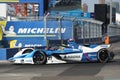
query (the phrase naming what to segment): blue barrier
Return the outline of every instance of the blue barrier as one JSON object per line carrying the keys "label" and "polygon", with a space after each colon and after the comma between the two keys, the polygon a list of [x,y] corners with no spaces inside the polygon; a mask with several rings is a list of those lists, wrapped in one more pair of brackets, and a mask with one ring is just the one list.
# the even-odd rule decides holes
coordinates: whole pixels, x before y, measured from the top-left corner
{"label": "blue barrier", "polygon": [[1,50],[0,48],[0,60],[6,60],[6,49],[2,48]]}
{"label": "blue barrier", "polygon": [[20,49],[16,48],[11,49],[13,48],[9,49],[11,48],[1,48],[0,51],[0,60],[6,60],[11,57],[13,57],[13,55],[15,55],[18,51]]}
{"label": "blue barrier", "polygon": [[14,56],[19,50],[18,48],[10,48],[6,49],[6,59],[10,59],[9,58]]}

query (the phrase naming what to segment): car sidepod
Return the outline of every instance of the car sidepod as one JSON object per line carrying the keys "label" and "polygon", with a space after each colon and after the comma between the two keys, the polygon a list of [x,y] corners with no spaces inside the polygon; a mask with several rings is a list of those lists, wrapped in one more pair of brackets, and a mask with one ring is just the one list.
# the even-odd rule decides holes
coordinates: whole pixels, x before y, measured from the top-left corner
{"label": "car sidepod", "polygon": [[82,58],[81,62],[94,62],[98,61],[97,54],[97,52],[91,52],[87,53],[84,53]]}
{"label": "car sidepod", "polygon": [[50,53],[46,53],[48,56],[49,54],[47,62],[48,64],[51,63],[63,63],[76,62],[81,62],[82,57],[83,55],[82,51],[78,49],[66,48],[63,50],[55,50],[50,52],[51,51],[47,51]]}

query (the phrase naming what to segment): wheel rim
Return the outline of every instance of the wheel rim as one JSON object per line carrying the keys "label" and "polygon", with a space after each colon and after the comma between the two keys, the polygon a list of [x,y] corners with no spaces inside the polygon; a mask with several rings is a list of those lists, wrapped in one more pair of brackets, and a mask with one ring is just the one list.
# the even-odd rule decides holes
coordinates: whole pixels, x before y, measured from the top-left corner
{"label": "wheel rim", "polygon": [[34,63],[37,64],[41,64],[44,60],[44,55],[39,53],[35,53],[35,55],[33,57]]}
{"label": "wheel rim", "polygon": [[100,63],[101,62],[107,62],[108,58],[108,54],[107,50],[101,50],[99,54]]}

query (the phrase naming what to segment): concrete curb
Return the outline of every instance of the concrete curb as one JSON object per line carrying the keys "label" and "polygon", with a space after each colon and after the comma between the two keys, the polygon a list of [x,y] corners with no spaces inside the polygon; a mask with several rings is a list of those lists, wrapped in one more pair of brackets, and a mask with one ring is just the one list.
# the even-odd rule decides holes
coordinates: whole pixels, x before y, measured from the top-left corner
{"label": "concrete curb", "polygon": [[8,64],[11,63],[7,60],[0,60],[0,64]]}

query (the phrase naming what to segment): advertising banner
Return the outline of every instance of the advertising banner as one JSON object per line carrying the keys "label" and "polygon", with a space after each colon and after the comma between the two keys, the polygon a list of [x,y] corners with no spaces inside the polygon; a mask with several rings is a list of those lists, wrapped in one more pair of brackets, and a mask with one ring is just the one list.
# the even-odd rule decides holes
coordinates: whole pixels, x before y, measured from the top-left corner
{"label": "advertising banner", "polygon": [[[3,15],[7,16],[18,17],[30,17],[35,15],[36,16],[43,16],[44,14],[44,0],[0,0],[0,6],[3,6],[0,8],[5,10],[5,6],[7,10],[3,12],[2,11],[2,16],[0,13],[0,17],[5,17]],[[4,14],[7,13],[6,15]]]}
{"label": "advertising banner", "polygon": [[[72,38],[72,21],[66,21],[64,20],[59,23],[58,21],[47,21],[47,29],[48,27],[47,31],[47,35],[49,35],[53,36],[51,37],[48,36],[48,39],[56,40],[57,39],[65,39],[63,40],[67,39]],[[69,34],[69,35],[68,36],[68,34]]]}
{"label": "advertising banner", "polygon": [[16,47],[35,47],[46,46],[46,39],[58,40],[59,39],[68,39],[72,37],[72,22],[70,21],[62,21],[60,26],[60,23],[57,21],[47,21],[46,25],[46,29],[44,25],[46,24],[42,21],[35,21],[31,22],[19,21],[15,22],[17,21],[13,22],[10,21],[6,23],[6,26],[1,26],[1,27],[3,34],[3,40],[6,40],[10,42],[10,46],[11,48]]}

